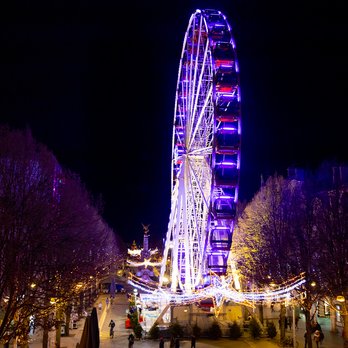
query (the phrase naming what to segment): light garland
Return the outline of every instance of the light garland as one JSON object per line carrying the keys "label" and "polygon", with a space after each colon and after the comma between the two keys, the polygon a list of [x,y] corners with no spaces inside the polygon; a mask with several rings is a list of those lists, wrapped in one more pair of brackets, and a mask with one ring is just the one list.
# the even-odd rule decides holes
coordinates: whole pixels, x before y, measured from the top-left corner
{"label": "light garland", "polygon": [[133,249],[128,249],[128,254],[132,256],[141,256],[141,253],[143,249],[135,249],[131,250]]}
{"label": "light garland", "polygon": [[127,263],[132,267],[136,267],[145,266],[146,269],[148,266],[152,266],[153,267],[162,265],[162,262],[151,262],[150,259],[144,259],[144,261],[140,262],[133,261],[129,260],[127,260]]}
{"label": "light garland", "polygon": [[215,316],[218,316],[225,301],[231,301],[253,307],[258,303],[265,301],[282,301],[291,297],[291,292],[305,283],[304,275],[302,273],[301,275],[285,282],[283,286],[279,286],[276,290],[271,290],[252,292],[244,292],[236,291],[232,286],[233,277],[219,277],[215,275],[212,278],[212,284],[204,288],[199,289],[192,293],[184,293],[180,294],[172,292],[169,288],[162,288],[156,287],[157,283],[154,282],[145,284],[141,279],[133,275],[128,281],[129,284],[147,293],[143,297],[154,302],[164,301],[171,305],[187,305],[200,302],[201,300],[212,299],[213,301]]}

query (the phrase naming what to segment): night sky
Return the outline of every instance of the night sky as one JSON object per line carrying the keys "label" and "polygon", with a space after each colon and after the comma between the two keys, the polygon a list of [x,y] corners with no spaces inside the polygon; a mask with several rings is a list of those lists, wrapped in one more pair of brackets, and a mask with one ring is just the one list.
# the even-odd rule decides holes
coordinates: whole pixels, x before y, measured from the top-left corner
{"label": "night sky", "polygon": [[18,128],[30,127],[36,140],[46,145],[54,153],[61,165],[78,174],[95,197],[102,196],[105,206],[103,218],[128,245],[135,239],[138,243],[142,242],[142,224],[150,224],[150,243],[158,245],[160,240],[165,237],[170,213],[170,169],[172,130],[176,82],[182,45],[190,16],[198,8],[212,8],[223,11],[233,29],[240,69],[242,104],[242,136],[240,200],[250,200],[259,187],[261,174],[265,177],[274,173],[285,174],[288,167],[297,166],[312,168],[327,160],[348,161],[346,121],[347,113],[348,56],[347,51],[348,33],[346,1],[261,1],[257,0],[195,1],[125,1],[124,5],[116,1],[71,1],[14,1],[0,9],[0,122]]}

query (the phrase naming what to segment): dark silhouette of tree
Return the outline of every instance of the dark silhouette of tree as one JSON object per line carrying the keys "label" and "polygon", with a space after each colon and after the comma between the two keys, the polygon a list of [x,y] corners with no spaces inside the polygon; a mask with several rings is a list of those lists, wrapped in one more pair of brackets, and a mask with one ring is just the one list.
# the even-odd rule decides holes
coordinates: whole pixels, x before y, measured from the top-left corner
{"label": "dark silhouette of tree", "polygon": [[29,318],[34,317],[37,325],[41,325],[47,331],[54,325],[58,328],[56,342],[58,348],[60,343],[60,327],[63,312],[69,312],[72,303],[76,302],[82,292],[86,290],[101,270],[112,263],[117,256],[118,248],[115,235],[103,220],[91,196],[80,180],[78,176],[62,168],[53,155],[45,146],[36,142],[29,131],[13,130],[3,126],[0,130],[0,286],[1,314],[3,318],[0,325],[0,340],[6,342],[16,337],[22,346],[27,345]]}
{"label": "dark silhouette of tree", "polygon": [[292,246],[292,252],[289,258],[290,268],[295,271],[297,270],[304,273],[306,282],[301,287],[294,290],[299,304],[303,309],[306,327],[308,334],[308,347],[312,348],[312,341],[310,338],[313,320],[316,313],[313,309],[318,301],[325,295],[325,288],[319,286],[319,280],[318,255],[320,254],[321,244],[316,227],[316,218],[315,213],[317,201],[316,196],[316,192],[312,184],[312,176],[308,174],[304,180],[299,180],[293,179],[288,182],[297,188],[296,194],[291,198],[293,198],[289,207],[292,213],[291,218],[292,223],[289,230],[290,242]]}
{"label": "dark silhouette of tree", "polygon": [[315,213],[317,234],[321,244],[317,254],[318,262],[318,268],[320,275],[318,282],[321,288],[325,289],[326,293],[325,300],[331,304],[331,308],[335,308],[336,300],[339,295],[343,300],[341,313],[344,323],[343,335],[344,341],[344,347],[348,347],[348,312],[347,314],[348,296],[348,167],[325,161],[316,173],[317,180],[312,180],[317,188],[316,208]]}
{"label": "dark silhouette of tree", "polygon": [[0,255],[1,273],[0,292],[4,318],[0,326],[0,337],[6,339],[11,338],[14,334],[24,340],[26,336],[26,329],[28,318],[35,313],[35,307],[31,306],[33,301],[37,296],[37,284],[42,281],[42,265],[37,256],[41,254],[42,248],[48,240],[46,232],[50,222],[51,211],[50,207],[53,203],[53,175],[56,165],[54,157],[50,155],[46,148],[35,143],[29,132],[11,131],[4,127],[0,131],[0,213],[2,225],[1,230]]}

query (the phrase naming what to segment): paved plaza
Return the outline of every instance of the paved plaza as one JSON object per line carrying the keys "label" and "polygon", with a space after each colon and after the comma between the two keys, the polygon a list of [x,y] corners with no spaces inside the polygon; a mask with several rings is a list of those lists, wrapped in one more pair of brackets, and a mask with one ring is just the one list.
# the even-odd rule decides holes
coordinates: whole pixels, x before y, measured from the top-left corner
{"label": "paved plaza", "polygon": [[[98,308],[97,304],[102,302],[103,306],[102,310],[98,310],[98,316],[100,332],[100,348],[128,348],[128,343],[127,338],[131,330],[127,330],[125,327],[126,309],[128,308],[128,301],[125,294],[117,294],[114,303],[107,308],[105,302],[107,295],[101,295],[96,302],[95,306]],[[214,347],[229,348],[278,348],[277,339],[271,339],[265,338],[254,340],[246,336],[238,340],[233,340],[225,338],[217,340],[201,339],[197,340],[196,348],[210,348]],[[330,323],[328,318],[320,318],[318,320],[322,327],[325,337],[324,341],[320,348],[343,348],[343,341],[340,332],[335,334],[330,332]],[[71,329],[69,337],[61,336],[61,348],[76,348],[77,342],[79,344],[84,325],[84,319],[80,319],[77,323],[77,329]],[[159,347],[158,340],[145,339],[136,341],[133,348],[152,348]],[[304,320],[302,316],[299,322],[296,332],[296,339],[299,343],[299,348],[304,348]],[[29,345],[30,348],[42,348],[42,336],[38,330],[33,337]],[[109,339],[109,329],[108,324],[112,318],[116,322],[115,335],[113,339]],[[180,344],[180,348],[191,348],[190,341],[183,339]],[[54,348],[54,331],[50,335],[50,343],[49,348]],[[165,348],[169,348],[169,341],[165,341]],[[291,335],[292,331],[288,330],[286,334]]]}

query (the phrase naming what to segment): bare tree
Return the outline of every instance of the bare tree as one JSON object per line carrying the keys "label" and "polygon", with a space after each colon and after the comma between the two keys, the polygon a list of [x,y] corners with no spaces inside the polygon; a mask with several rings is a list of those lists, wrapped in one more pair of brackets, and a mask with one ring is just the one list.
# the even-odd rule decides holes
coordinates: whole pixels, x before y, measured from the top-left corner
{"label": "bare tree", "polygon": [[55,159],[44,146],[39,145],[34,142],[30,132],[12,131],[3,127],[0,131],[0,215],[2,220],[0,239],[0,295],[3,312],[3,319],[0,326],[0,338],[7,340],[15,335],[25,342],[29,315],[34,315],[35,309],[32,303],[37,294],[35,285],[44,279],[39,277],[42,266],[38,258],[42,247],[48,240],[45,230],[50,223],[50,207],[53,201],[52,191],[53,187],[52,177],[57,163]]}
{"label": "bare tree", "polygon": [[[312,211],[307,205],[307,202],[302,192],[301,182],[294,180],[288,180],[276,175],[269,177],[264,185],[246,208],[238,222],[233,241],[233,251],[238,261],[238,267],[244,278],[260,287],[270,286],[270,282],[280,285],[285,283],[304,272],[310,280],[313,276],[314,268],[312,264],[313,258],[312,247],[315,251],[316,240],[313,228],[314,224]],[[305,300],[310,309],[316,299],[308,287],[309,282],[299,291],[307,293]],[[281,340],[285,335],[285,302],[281,302],[280,324]]]}
{"label": "bare tree", "polygon": [[0,324],[0,339],[5,342],[16,337],[22,346],[26,346],[30,318],[34,317],[37,323],[47,331],[54,325],[58,328],[56,342],[58,348],[60,343],[60,326],[63,312],[67,312],[80,293],[86,289],[91,278],[95,278],[99,270],[110,264],[118,252],[115,234],[103,220],[93,201],[92,197],[76,175],[61,168],[56,160],[46,147],[36,142],[29,131],[13,131],[3,126],[0,130],[0,216],[2,223],[0,234],[0,296],[3,319]]}
{"label": "bare tree", "polygon": [[320,284],[326,291],[326,296],[325,300],[330,303],[333,310],[337,310],[335,306],[339,297],[341,301],[341,312],[344,326],[343,331],[344,347],[348,347],[348,315],[347,311],[348,299],[348,199],[348,177],[344,177],[344,173],[348,168],[332,163],[325,163],[319,168],[317,176],[322,189],[318,190],[316,209],[316,226],[319,239],[321,243],[321,248],[317,254],[320,274]]}

